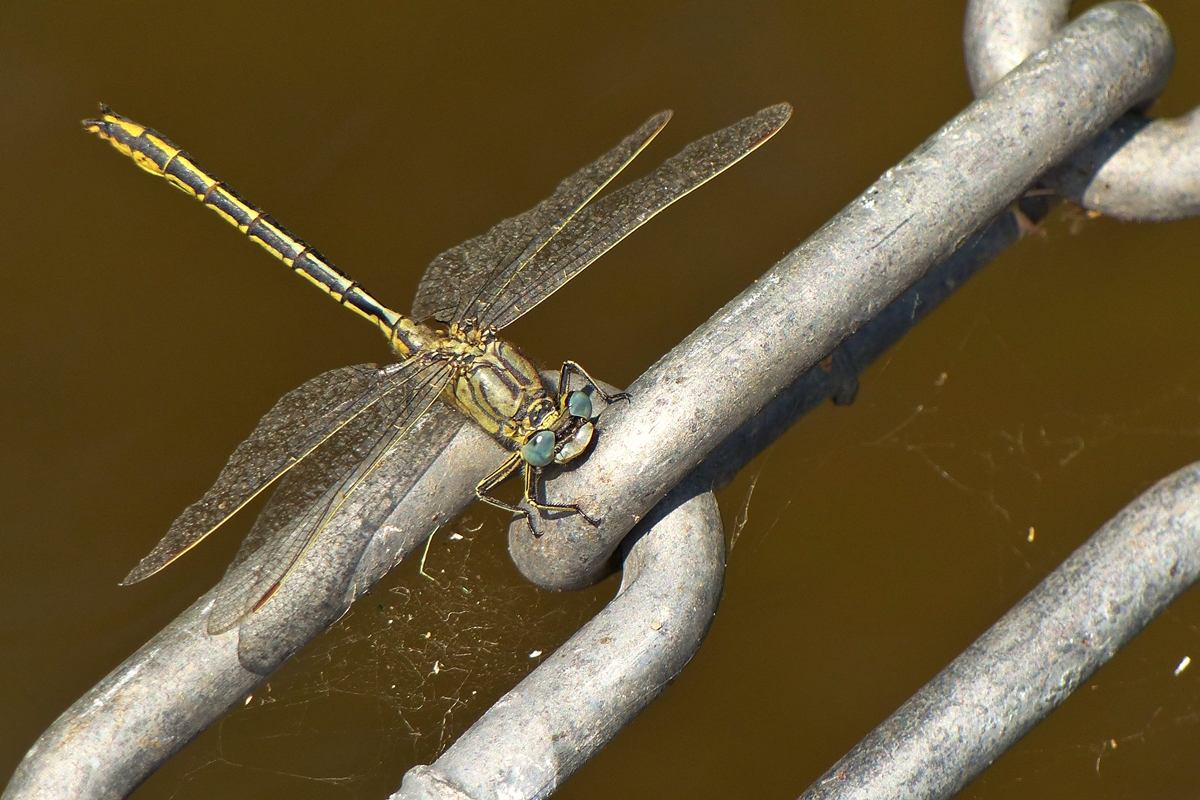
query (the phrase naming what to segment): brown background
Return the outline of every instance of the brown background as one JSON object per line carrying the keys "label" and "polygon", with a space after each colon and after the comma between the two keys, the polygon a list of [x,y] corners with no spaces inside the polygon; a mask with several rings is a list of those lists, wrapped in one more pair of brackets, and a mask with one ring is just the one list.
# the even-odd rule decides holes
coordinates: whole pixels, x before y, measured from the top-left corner
{"label": "brown background", "polygon": [[[223,532],[163,575],[133,589],[116,585],[183,507],[202,493],[230,451],[279,395],[326,368],[388,358],[381,338],[190,201],[78,130],[99,100],[169,136],[388,302],[406,309],[424,265],[437,253],[544,198],[558,181],[665,106],[678,116],[633,172],[641,173],[691,140],[781,99],[796,105],[793,122],[763,150],[655,221],[508,333],[546,365],[574,357],[603,379],[623,386],[970,101],[961,54],[962,3],[622,3],[432,3],[334,9],[334,4],[57,4],[28,1],[0,5],[0,246],[2,250],[0,497],[0,777],[62,710],[218,579],[246,525]],[[864,376],[854,406],[819,408],[748,469],[721,497],[729,531],[746,518],[732,551],[723,606],[708,640],[681,680],[559,793],[561,797],[793,797],[988,626],[1112,514],[1160,477],[1200,457],[1200,357],[1196,356],[1200,221],[1155,225],[1091,221],[1075,234],[1060,216],[985,270]],[[503,553],[503,516],[476,508],[432,541],[422,576],[413,562],[139,790],[138,797],[383,797],[411,764],[428,760],[613,593],[613,582],[567,597],[526,587]],[[1193,797],[1200,789],[1200,667],[1171,675],[1185,654],[1200,659],[1200,596],[1179,601],[1060,710],[966,791],[964,797]],[[1158,112],[1178,115],[1200,100],[1200,7],[1188,0],[1157,3],[1178,38],[1178,68]]]}

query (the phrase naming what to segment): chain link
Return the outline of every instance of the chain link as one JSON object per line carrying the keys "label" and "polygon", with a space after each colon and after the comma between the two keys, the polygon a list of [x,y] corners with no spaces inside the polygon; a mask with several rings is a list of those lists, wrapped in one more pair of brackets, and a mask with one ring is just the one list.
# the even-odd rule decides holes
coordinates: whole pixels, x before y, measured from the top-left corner
{"label": "chain link", "polygon": [[[1132,221],[1166,221],[1200,215],[1200,107],[1180,117],[1148,119],[1137,108],[1045,176],[1042,185],[1085,208],[1112,217]],[[1070,0],[971,0],[964,29],[965,56],[971,85],[976,96],[982,96],[1013,68],[1048,45],[1054,35],[1067,21]]]}

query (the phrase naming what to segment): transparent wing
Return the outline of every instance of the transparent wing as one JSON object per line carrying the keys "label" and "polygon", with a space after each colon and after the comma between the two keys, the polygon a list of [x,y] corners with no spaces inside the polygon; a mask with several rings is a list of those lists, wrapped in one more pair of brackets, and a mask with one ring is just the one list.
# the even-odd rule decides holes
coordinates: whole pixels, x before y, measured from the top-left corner
{"label": "transparent wing", "polygon": [[526,262],[491,281],[482,291],[477,318],[484,325],[502,329],[544,300],[620,241],[663,209],[734,164],[769,139],[786,123],[792,111],[789,104],[780,104],[768,108],[729,127],[693,142],[650,174],[589,204]]}
{"label": "transparent wing", "polygon": [[413,307],[414,317],[418,319],[429,317],[448,323],[479,316],[478,304],[485,301],[480,293],[485,285],[502,284],[549,241],[606,185],[645,148],[670,119],[671,111],[663,111],[653,117],[606,154],[560,183],[553,195],[527,212],[501,222],[486,233],[444,252],[432,261],[421,280]]}
{"label": "transparent wing", "polygon": [[450,380],[452,369],[446,361],[426,361],[419,356],[402,363],[389,378],[391,385],[379,400],[328,439],[288,475],[264,509],[220,584],[208,622],[208,630],[213,636],[231,629],[264,604],[288,577],[320,533],[394,445],[425,412]]}
{"label": "transparent wing", "polygon": [[357,365],[330,371],[310,380],[282,397],[235,450],[211,487],[200,500],[187,508],[173,523],[167,533],[121,583],[126,585],[143,580],[166,566],[203,539],[274,481],[303,459],[324,441],[354,419],[386,392],[394,380],[376,365]]}

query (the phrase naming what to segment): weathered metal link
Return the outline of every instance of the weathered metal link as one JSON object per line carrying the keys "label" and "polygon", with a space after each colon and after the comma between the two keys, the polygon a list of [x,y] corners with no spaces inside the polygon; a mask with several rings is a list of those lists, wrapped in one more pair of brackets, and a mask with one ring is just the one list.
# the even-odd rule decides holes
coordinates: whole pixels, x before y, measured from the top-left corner
{"label": "weathered metal link", "polygon": [[[1022,237],[1026,219],[1040,220],[1056,200],[1043,196],[1022,199],[1021,209],[1009,208],[850,338],[834,354],[828,369],[823,365],[809,371],[726,441],[652,512],[650,534],[628,536],[623,543],[623,588],[615,601],[490,711],[432,766],[412,769],[396,797],[459,800],[499,797],[544,797],[607,743],[672,680],[699,645],[716,608],[724,564],[719,518],[706,487],[723,485],[805,413],[827,399],[852,395],[856,376],[997,255]],[[679,621],[665,638],[644,636],[666,617]]]}
{"label": "weathered metal link", "polygon": [[1176,472],[1149,489],[1103,526],[1011,610],[807,790],[800,800],[827,800],[853,798],[950,798],[1052,711],[1200,577],[1200,466],[1199,462]]}
{"label": "weathered metal link", "polygon": [[1047,47],[1057,31],[1067,23],[1072,0],[969,0],[964,27],[964,49],[969,82],[976,98],[982,96],[1031,55]]}
{"label": "weathered metal link", "polygon": [[629,528],[711,451],[806,370],[810,369],[1023,193],[1050,168],[1112,124],[1124,111],[1157,95],[1167,79],[1174,54],[1168,30],[1154,11],[1135,3],[1116,3],[1090,10],[1062,30],[1046,50],[1022,64],[940,130],[631,385],[632,401],[601,416],[597,447],[584,464],[547,482],[548,497],[572,497],[592,516],[603,520],[597,529],[572,517],[541,521],[542,538],[530,538],[519,524],[510,528],[510,550],[521,572],[541,586],[566,589],[586,585],[606,572],[609,557]]}
{"label": "weathered metal link", "polygon": [[[1200,213],[1200,107],[1179,118],[1149,120],[1137,113],[1122,119],[1044,178],[1042,185],[1091,210],[1124,220],[1161,221],[1191,217]],[[970,82],[976,96],[982,96],[1009,71],[1049,43],[1055,32],[1066,23],[1070,0],[970,0],[964,31],[965,54]]]}
{"label": "weathered metal link", "polygon": [[[981,637],[803,793],[802,800],[887,797],[950,798],[1033,728],[1169,605],[1200,579],[1200,462],[1162,480],[1112,519]],[[1196,214],[1200,171],[1197,167],[1197,110],[1177,120],[1149,121],[1133,113],[1124,117],[1039,182],[1093,209],[1124,218],[1167,219]],[[1048,32],[1065,22],[1068,2],[1001,2],[985,0],[971,3],[965,34],[968,67],[975,92],[985,96],[997,80],[1049,39]]]}
{"label": "weathered metal link", "polygon": [[[105,798],[125,795],[190,740],[239,702],[297,650],[329,626],[404,557],[420,546],[437,527],[471,502],[478,479],[503,453],[497,442],[440,402],[420,421],[421,435],[406,437],[372,478],[375,502],[335,520],[272,601],[239,628],[215,637],[206,632],[206,617],[215,592],[209,592],[62,714],[28,753],[4,793],[5,799],[52,797]],[[724,574],[724,539],[714,500],[704,479],[676,489],[627,544],[621,593],[607,608],[474,726],[465,738],[416,780],[466,785],[492,767],[527,758],[543,766],[538,778],[555,786],[579,768],[672,681],[698,648],[715,614]],[[405,474],[413,459],[407,448],[441,447],[441,457],[421,476]],[[524,736],[522,749],[513,749],[512,730],[543,732],[544,736]],[[393,498],[388,487],[412,485]],[[530,783],[508,786],[532,791]]]}
{"label": "weathered metal link", "polygon": [[[208,592],[65,711],[29,750],[3,794],[3,798],[108,798],[125,796],[170,757],[239,702],[292,654],[344,614],[350,604],[473,497],[475,483],[502,450],[490,436],[445,404],[437,403],[417,424],[421,434],[404,438],[371,479],[372,504],[333,520],[296,571],[269,604],[242,626],[217,636],[208,635],[206,618],[217,590]],[[411,475],[410,464],[425,463],[411,452],[419,446],[443,449],[440,458],[421,475]]]}
{"label": "weathered metal link", "polygon": [[627,541],[621,590],[613,601],[517,686],[497,702],[431,766],[410,769],[394,800],[489,800],[546,797],[589,760],[674,680],[698,648],[715,616],[724,578],[725,542],[715,499],[700,480],[679,485],[657,508],[644,527]]}

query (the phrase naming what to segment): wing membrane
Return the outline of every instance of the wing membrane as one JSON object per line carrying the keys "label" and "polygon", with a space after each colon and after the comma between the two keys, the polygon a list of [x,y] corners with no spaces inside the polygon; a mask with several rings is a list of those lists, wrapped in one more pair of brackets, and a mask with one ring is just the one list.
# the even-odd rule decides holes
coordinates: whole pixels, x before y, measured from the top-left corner
{"label": "wing membrane", "polygon": [[663,209],[739,161],[775,134],[790,117],[791,107],[785,103],[765,109],[731,126],[693,142],[650,174],[593,202],[574,216],[566,226],[512,275],[497,276],[483,292],[490,300],[478,317],[483,325],[502,329],[544,300],[615,245]]}
{"label": "wing membrane", "polygon": [[453,371],[446,361],[426,361],[419,356],[402,363],[389,379],[391,386],[376,403],[327,440],[289,474],[268,503],[218,587],[216,599],[207,622],[209,632],[215,635],[231,629],[264,604],[294,569],[320,533],[397,442],[425,412],[450,380]]}
{"label": "wing membrane", "polygon": [[283,396],[232,454],[213,485],[200,500],[183,511],[163,537],[122,582],[126,585],[140,581],[159,571],[202,540],[273,482],[394,388],[403,374],[390,367],[381,369],[373,365],[357,365],[330,371],[310,380]]}
{"label": "wing membrane", "polygon": [[414,316],[418,319],[429,317],[448,323],[479,316],[512,274],[516,272],[565,226],[580,210],[645,148],[670,119],[671,111],[664,111],[652,117],[613,149],[560,183],[552,196],[528,211],[499,223],[486,233],[444,252],[433,260],[422,278],[413,307]]}

